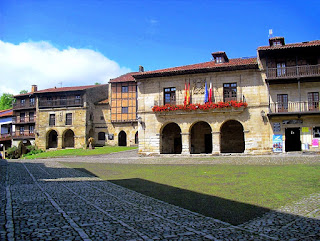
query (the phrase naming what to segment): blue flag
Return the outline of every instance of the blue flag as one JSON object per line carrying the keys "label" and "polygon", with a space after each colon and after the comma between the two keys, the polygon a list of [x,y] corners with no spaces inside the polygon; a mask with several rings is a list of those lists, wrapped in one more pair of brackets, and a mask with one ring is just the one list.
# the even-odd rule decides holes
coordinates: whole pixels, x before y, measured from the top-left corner
{"label": "blue flag", "polygon": [[208,93],[207,82],[205,82],[205,92],[204,99],[204,103],[207,103],[208,102],[208,98],[209,94]]}

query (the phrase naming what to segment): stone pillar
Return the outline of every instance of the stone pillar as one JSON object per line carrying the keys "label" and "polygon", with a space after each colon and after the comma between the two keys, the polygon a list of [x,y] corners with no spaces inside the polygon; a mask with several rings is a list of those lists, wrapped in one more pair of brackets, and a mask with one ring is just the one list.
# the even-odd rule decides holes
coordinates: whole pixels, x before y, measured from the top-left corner
{"label": "stone pillar", "polygon": [[220,154],[220,132],[212,132],[212,154]]}
{"label": "stone pillar", "polygon": [[244,137],[245,147],[244,154],[249,154],[253,144],[252,141],[251,139],[250,141],[250,137],[249,139],[247,134],[251,131],[247,130],[242,131],[244,132]]}
{"label": "stone pillar", "polygon": [[62,149],[62,135],[58,135],[57,138],[57,143],[58,141],[57,145],[57,149]]}
{"label": "stone pillar", "polygon": [[182,143],[182,152],[181,154],[185,155],[189,155],[190,153],[190,142],[189,133],[181,133]]}

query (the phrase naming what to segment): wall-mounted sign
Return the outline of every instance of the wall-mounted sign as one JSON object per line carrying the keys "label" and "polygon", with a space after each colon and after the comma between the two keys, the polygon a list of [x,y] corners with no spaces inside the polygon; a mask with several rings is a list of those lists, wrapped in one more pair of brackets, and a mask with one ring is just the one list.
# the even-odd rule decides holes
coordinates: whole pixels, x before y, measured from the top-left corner
{"label": "wall-mounted sign", "polygon": [[302,127],[302,133],[308,133],[309,131],[309,127]]}
{"label": "wall-mounted sign", "polygon": [[273,123],[273,132],[280,132],[281,130],[281,123],[277,122],[278,123]]}
{"label": "wall-mounted sign", "polygon": [[312,139],[312,146],[315,147],[319,147],[319,139]]}
{"label": "wall-mounted sign", "polygon": [[304,121],[300,119],[298,120],[284,120],[283,119],[282,124],[302,124],[303,122]]}
{"label": "wall-mounted sign", "polygon": [[273,135],[273,152],[283,152],[283,135]]}

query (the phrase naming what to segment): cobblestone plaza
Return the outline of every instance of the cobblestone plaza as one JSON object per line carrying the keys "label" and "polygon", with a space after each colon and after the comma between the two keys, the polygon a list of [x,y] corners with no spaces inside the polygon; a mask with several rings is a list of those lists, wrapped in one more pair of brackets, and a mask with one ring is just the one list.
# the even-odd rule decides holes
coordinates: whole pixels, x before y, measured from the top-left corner
{"label": "cobblestone plaza", "polygon": [[[34,161],[28,160],[2,160],[0,166],[1,185],[0,190],[0,240],[7,240],[320,240],[320,193],[315,193],[291,205],[267,213],[263,216],[237,226],[212,218],[207,217],[160,201],[100,179],[82,171],[65,167],[58,161],[121,162],[153,163],[153,157],[140,157],[132,155],[132,151],[127,154],[119,154],[109,155],[108,159],[104,156],[75,158],[38,160]],[[291,157],[270,157],[262,157],[262,162],[283,161],[291,161]],[[308,156],[304,158],[318,163],[319,159]],[[255,161],[257,157],[248,157],[246,162]],[[186,158],[186,163],[191,163],[193,158]],[[218,161],[225,161],[223,157]]]}

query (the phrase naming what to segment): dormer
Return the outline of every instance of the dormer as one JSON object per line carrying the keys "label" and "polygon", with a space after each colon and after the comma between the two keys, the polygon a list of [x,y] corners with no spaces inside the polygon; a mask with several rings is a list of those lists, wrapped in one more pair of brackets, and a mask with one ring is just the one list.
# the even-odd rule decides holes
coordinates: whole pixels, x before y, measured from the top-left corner
{"label": "dormer", "polygon": [[218,63],[222,63],[229,62],[229,60],[225,52],[224,51],[220,51],[218,52],[214,52],[212,53],[213,61],[218,64]]}
{"label": "dormer", "polygon": [[285,37],[274,37],[269,39],[269,43],[270,47],[277,46],[283,46],[285,45],[284,38]]}

